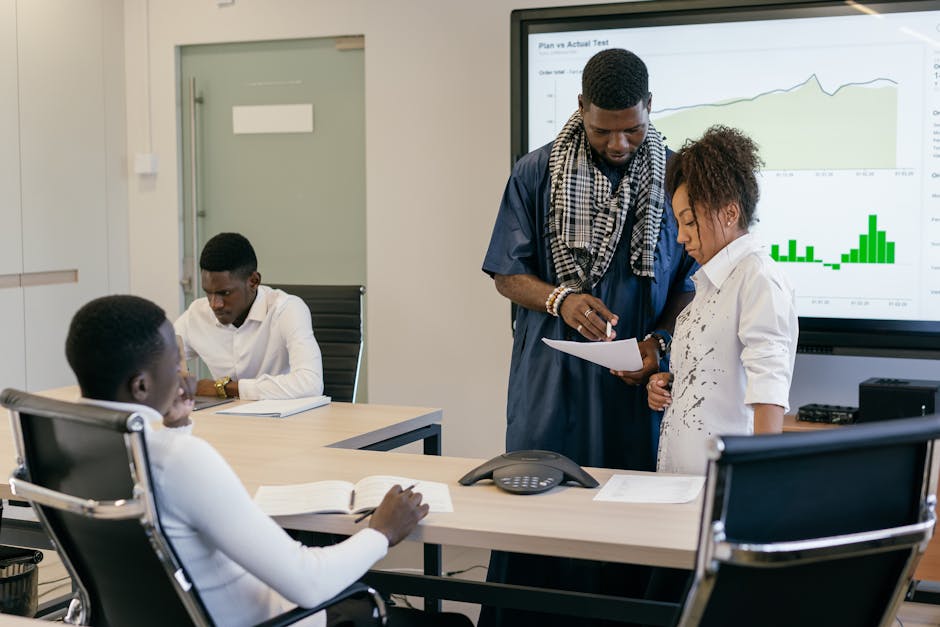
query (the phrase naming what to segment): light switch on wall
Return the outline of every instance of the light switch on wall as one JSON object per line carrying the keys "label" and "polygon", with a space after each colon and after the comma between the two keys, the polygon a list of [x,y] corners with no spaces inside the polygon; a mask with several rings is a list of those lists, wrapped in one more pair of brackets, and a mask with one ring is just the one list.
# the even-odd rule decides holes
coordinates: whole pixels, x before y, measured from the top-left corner
{"label": "light switch on wall", "polygon": [[155,153],[138,153],[135,155],[134,170],[135,173],[141,175],[153,175],[158,172],[159,162],[158,155]]}

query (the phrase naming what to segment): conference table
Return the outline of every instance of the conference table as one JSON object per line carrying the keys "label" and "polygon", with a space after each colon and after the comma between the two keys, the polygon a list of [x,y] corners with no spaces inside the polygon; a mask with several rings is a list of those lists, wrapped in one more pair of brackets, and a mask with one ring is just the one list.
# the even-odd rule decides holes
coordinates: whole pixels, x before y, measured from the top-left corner
{"label": "conference table", "polygon": [[[570,483],[540,494],[518,495],[499,490],[490,480],[466,487],[457,480],[485,459],[427,456],[415,454],[356,450],[322,449],[314,455],[283,456],[263,464],[247,464],[237,457],[228,460],[250,493],[260,486],[334,479],[354,482],[366,476],[383,474],[448,484],[454,512],[429,513],[409,539],[419,542],[689,569],[693,568],[702,496],[690,502],[678,504],[630,503],[593,501],[600,488],[587,489]],[[349,535],[362,528],[350,515],[318,514],[275,517],[281,526],[292,529],[327,532]],[[603,485],[614,474],[651,474],[589,467],[587,471]]]}
{"label": "conference table", "polygon": [[[391,445],[428,435],[428,427],[436,426],[437,443],[430,448],[439,447],[441,410],[428,408],[335,403],[283,419],[222,415],[214,413],[230,404],[194,413],[194,434],[206,439],[228,460],[250,494],[262,485],[294,484],[329,479],[357,480],[372,474],[388,474],[447,483],[455,509],[452,513],[430,513],[409,539],[435,548],[446,545],[689,569],[693,568],[702,497],[684,504],[635,504],[592,501],[598,490],[566,485],[541,494],[520,496],[501,491],[491,481],[463,487],[456,480],[485,460],[387,452]],[[435,561],[425,553],[425,576],[372,571],[365,579],[384,591],[423,596],[436,606],[439,598],[580,615],[641,619],[648,624],[670,624],[677,606],[583,593],[566,593],[440,577],[440,550]],[[276,518],[287,529],[351,535],[363,526],[348,515],[308,515]],[[9,429],[0,429],[0,460],[8,459],[12,471],[14,455]],[[586,469],[603,485],[613,474],[630,472],[594,468]],[[43,393],[66,401],[77,398],[77,389],[66,388]],[[10,525],[4,520],[1,542],[6,540]],[[2,498],[12,497],[5,483],[0,490]]]}
{"label": "conference table", "polygon": [[[357,481],[369,475],[389,475],[447,483],[455,511],[429,514],[409,539],[435,548],[444,545],[687,569],[693,569],[701,508],[701,495],[691,502],[679,504],[636,504],[593,501],[599,490],[566,485],[541,494],[521,496],[502,491],[489,481],[470,486],[459,485],[458,479],[486,460],[324,447],[314,451],[288,443],[282,448],[280,437],[246,443],[246,435],[255,432],[253,425],[237,423],[226,417],[225,429],[203,429],[205,419],[197,420],[196,432],[221,450],[250,494],[263,485],[295,484],[323,480]],[[597,617],[638,620],[648,624],[671,625],[677,610],[677,605],[593,594],[541,590],[440,577],[440,562],[429,564],[426,554],[424,575],[372,571],[364,579],[384,592],[422,596],[437,609],[439,598]],[[286,529],[352,535],[366,523],[355,524],[353,515],[311,514],[275,518]],[[588,471],[603,485],[613,474],[650,474],[589,467]],[[270,432],[282,427],[280,421],[267,427]]]}
{"label": "conference table", "polygon": [[[384,451],[417,441],[423,441],[424,455],[441,455],[441,410],[435,408],[345,403],[334,403],[285,418],[275,418],[217,414],[219,410],[231,408],[249,401],[236,401],[193,413],[193,433],[209,441],[228,460],[238,460],[239,467],[250,468],[281,457],[308,456],[326,447],[349,448]],[[5,520],[0,529],[0,543],[51,548],[48,542],[42,543],[39,538],[22,539],[21,534],[36,534],[35,525],[21,525],[15,520]],[[6,459],[11,472],[16,464],[15,448],[9,426],[0,429],[0,473],[5,472],[2,465]],[[76,385],[40,392],[44,396],[69,401],[76,401],[81,396]],[[7,482],[0,484],[0,499],[15,498]]]}
{"label": "conference table", "polygon": [[[442,410],[437,408],[336,402],[284,418],[259,417],[221,414],[216,412],[233,409],[252,401],[236,400],[193,413],[194,433],[212,442],[226,458],[230,452],[241,456],[254,449],[258,449],[259,460],[275,451],[285,454],[303,452],[322,447],[386,450],[419,440],[424,440],[424,453],[441,455],[440,441]],[[81,396],[77,386],[67,386],[38,393],[58,400],[75,401]],[[6,455],[7,440],[5,432],[0,442],[0,456]],[[239,438],[225,437],[236,424]],[[258,447],[262,442],[267,449]]]}
{"label": "conference table", "polygon": [[[409,539],[424,543],[519,552],[533,554],[688,569],[694,568],[702,499],[701,493],[694,501],[678,504],[629,503],[593,501],[599,490],[565,485],[540,494],[519,496],[501,490],[489,481],[470,486],[460,485],[457,479],[486,460],[358,450],[323,449],[317,454],[281,458],[262,465],[243,466],[238,458],[230,461],[249,492],[261,485],[332,479],[356,481],[368,475],[386,474],[447,483],[455,511],[429,514]],[[363,579],[386,593],[398,593],[580,616],[635,621],[653,625],[673,625],[678,605],[605,595],[548,590],[396,572],[372,571]],[[282,527],[348,535],[361,528],[350,515],[310,515],[276,517]],[[603,485],[613,474],[651,474],[598,468],[585,469]]]}

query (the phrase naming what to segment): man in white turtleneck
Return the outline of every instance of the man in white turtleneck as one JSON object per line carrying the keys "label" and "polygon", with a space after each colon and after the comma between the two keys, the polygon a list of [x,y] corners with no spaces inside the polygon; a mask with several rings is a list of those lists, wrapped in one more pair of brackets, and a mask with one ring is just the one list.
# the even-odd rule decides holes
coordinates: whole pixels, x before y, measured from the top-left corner
{"label": "man in white turtleneck", "polygon": [[[361,577],[390,548],[405,538],[428,512],[419,494],[393,487],[370,519],[369,526],[336,546],[304,548],[257,507],[232,469],[209,443],[193,435],[189,415],[192,410],[191,383],[181,379],[179,354],[173,328],[161,308],[144,298],[118,295],[96,299],[83,306],[73,318],[66,343],[66,355],[80,385],[84,402],[136,411],[149,419],[145,433],[155,493],[160,506],[160,519],[167,536],[216,625],[255,625],[295,606],[312,607],[328,599]],[[433,619],[427,614],[396,621],[393,614],[391,624],[422,624]],[[326,624],[322,613],[314,616],[311,624]]]}

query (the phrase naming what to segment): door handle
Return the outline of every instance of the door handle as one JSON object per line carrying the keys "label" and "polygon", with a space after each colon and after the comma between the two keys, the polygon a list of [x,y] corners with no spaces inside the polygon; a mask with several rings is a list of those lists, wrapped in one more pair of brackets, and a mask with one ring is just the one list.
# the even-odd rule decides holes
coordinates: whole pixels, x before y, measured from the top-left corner
{"label": "door handle", "polygon": [[197,95],[195,77],[191,77],[189,88],[190,113],[189,120],[190,142],[189,140],[190,165],[189,174],[190,178],[191,228],[191,265],[188,276],[184,276],[180,283],[186,292],[190,292],[195,300],[199,273],[198,261],[199,257],[198,245],[199,241],[198,218],[205,217],[205,212],[198,209],[198,180],[196,135],[197,137],[197,121],[196,106],[202,102],[202,98]]}

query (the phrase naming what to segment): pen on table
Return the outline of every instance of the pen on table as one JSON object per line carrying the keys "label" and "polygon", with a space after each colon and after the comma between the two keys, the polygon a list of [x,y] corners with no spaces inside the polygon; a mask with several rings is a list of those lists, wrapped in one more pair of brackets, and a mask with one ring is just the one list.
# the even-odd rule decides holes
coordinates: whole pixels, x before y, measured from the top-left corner
{"label": "pen on table", "polygon": [[[377,508],[369,508],[360,514],[354,521],[354,523],[358,523],[364,520],[370,516],[375,512]],[[417,484],[413,484],[408,487],[402,490],[402,492],[406,492],[415,488]]]}

